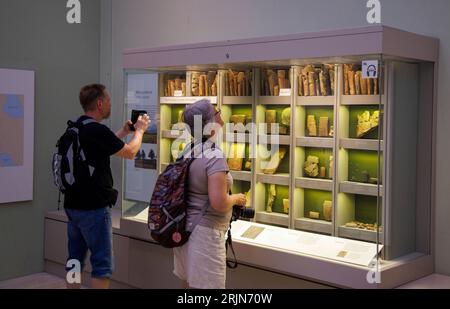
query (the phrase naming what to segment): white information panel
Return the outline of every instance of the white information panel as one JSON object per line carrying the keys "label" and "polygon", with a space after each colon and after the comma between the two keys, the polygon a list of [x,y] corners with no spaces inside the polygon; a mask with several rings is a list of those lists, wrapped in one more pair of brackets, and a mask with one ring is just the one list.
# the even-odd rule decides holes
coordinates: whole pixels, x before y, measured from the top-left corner
{"label": "white information panel", "polygon": [[[126,99],[127,119],[131,119],[131,110],[137,110],[146,111],[150,118],[151,123],[147,131],[144,135],[142,146],[134,161],[126,160],[125,167],[125,190],[124,199],[145,202],[149,202],[158,175],[157,171],[158,153],[157,128],[157,121],[159,117],[157,110],[157,106],[158,94],[157,90],[158,84],[158,78],[157,74],[149,73],[144,74],[127,74],[127,83],[128,87]],[[130,134],[128,141],[133,137]]]}
{"label": "white information panel", "polygon": [[0,203],[8,203],[13,202],[28,201],[33,199],[33,163],[34,141],[34,86],[34,72],[30,71],[3,69],[0,69]]}
{"label": "white information panel", "polygon": [[[369,266],[377,254],[377,244],[353,240],[299,231],[238,220],[232,224],[232,234],[233,240],[241,242],[250,243],[298,253],[320,257],[363,266]],[[378,252],[382,250],[382,245],[378,245]]]}

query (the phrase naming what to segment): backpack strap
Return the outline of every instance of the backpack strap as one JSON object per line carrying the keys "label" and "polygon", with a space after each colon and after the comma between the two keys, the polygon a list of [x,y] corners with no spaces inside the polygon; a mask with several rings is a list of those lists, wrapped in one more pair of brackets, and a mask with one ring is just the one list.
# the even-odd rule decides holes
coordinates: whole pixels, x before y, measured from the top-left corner
{"label": "backpack strap", "polygon": [[81,122],[81,123],[83,126],[88,124],[96,122],[94,119],[90,118],[89,118]]}
{"label": "backpack strap", "polygon": [[[192,223],[188,228],[187,226],[187,231],[192,232],[196,226],[201,220],[205,214],[209,207],[209,197],[208,199],[203,206],[202,209],[201,213],[196,216]],[[184,151],[183,152],[179,157],[177,160],[182,160],[189,150],[193,155],[195,147],[201,143],[194,144],[196,143],[192,142],[190,146],[186,146]],[[202,139],[202,152],[203,150],[203,145],[204,145],[206,141]],[[215,149],[215,144],[213,143],[211,147]],[[192,160],[194,160],[196,156],[192,156]]]}
{"label": "backpack strap", "polygon": [[[80,121],[81,116],[76,122],[73,122],[69,120],[67,124],[68,124],[69,129],[74,130],[77,134],[77,147],[80,156],[83,161],[86,161],[86,157],[84,152],[81,146],[81,143],[78,135],[81,128],[82,127],[88,124],[96,122],[97,121],[92,118],[88,118],[82,121]],[[95,170],[94,166],[88,165],[90,176],[92,176]]]}
{"label": "backpack strap", "polygon": [[198,224],[202,218],[205,214],[207,210],[209,207],[209,198],[208,201],[206,201],[202,208],[202,212],[196,216],[192,223],[185,229],[191,233]]}

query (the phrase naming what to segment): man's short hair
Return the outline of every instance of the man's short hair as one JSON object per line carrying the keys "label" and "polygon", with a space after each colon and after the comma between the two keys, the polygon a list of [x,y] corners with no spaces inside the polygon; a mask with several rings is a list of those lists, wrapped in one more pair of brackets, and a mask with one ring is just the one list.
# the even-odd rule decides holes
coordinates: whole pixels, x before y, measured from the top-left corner
{"label": "man's short hair", "polygon": [[80,103],[82,107],[85,112],[95,110],[95,104],[98,99],[103,99],[105,95],[104,92],[106,88],[104,85],[100,84],[91,84],[85,86],[81,88],[79,96]]}

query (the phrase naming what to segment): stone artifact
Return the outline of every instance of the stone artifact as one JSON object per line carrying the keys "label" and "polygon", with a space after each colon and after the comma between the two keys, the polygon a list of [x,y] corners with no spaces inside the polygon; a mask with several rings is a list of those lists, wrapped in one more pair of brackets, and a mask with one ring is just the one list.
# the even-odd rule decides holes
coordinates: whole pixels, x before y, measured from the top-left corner
{"label": "stone artifact", "polygon": [[212,71],[209,71],[207,76],[208,90],[208,95],[213,96],[217,96],[217,81],[218,77],[216,72]]}
{"label": "stone artifact", "polygon": [[205,84],[206,80],[205,75],[200,75],[199,78],[199,96],[205,96],[206,94],[206,90],[207,88]]}
{"label": "stone artifact", "polygon": [[276,194],[276,188],[274,184],[270,184],[272,185],[269,185],[268,195],[266,211],[271,213],[272,211],[272,207],[275,200]]}
{"label": "stone artifact", "polygon": [[267,70],[266,73],[266,78],[268,82],[269,94],[270,96],[274,96],[275,77],[275,74],[273,70]]}
{"label": "stone artifact", "polygon": [[359,115],[357,115],[358,119],[357,130],[356,129],[357,136],[358,138],[362,137],[371,129],[370,116],[370,112],[368,111],[364,111],[363,114]]}
{"label": "stone artifact", "polygon": [[320,89],[322,96],[327,96],[331,95],[330,73],[326,66],[323,66],[323,70],[319,73],[320,85]]}
{"label": "stone artifact", "polygon": [[379,93],[379,86],[378,81],[379,83],[378,77],[377,79],[373,79],[373,94],[378,95]]}
{"label": "stone artifact", "polygon": [[308,156],[307,160],[304,165],[304,169],[305,173],[308,177],[317,178],[319,174],[319,158],[315,156]]}
{"label": "stone artifact", "polygon": [[273,126],[271,125],[277,123],[277,114],[276,110],[266,110],[265,116],[266,116],[267,133],[270,134],[272,133],[271,127]]}
{"label": "stone artifact", "polygon": [[308,79],[309,95],[312,96],[316,96],[315,79],[315,72],[313,71],[308,73]]}
{"label": "stone artifact", "polygon": [[186,96],[186,83],[184,80],[181,85],[182,95],[182,96]]}
{"label": "stone artifact", "polygon": [[165,78],[164,83],[164,96],[173,96],[175,95],[175,91],[182,91],[182,96],[186,96],[186,80],[178,76],[179,77],[174,77],[170,79],[169,78]]}
{"label": "stone artifact", "polygon": [[371,184],[378,184],[378,178],[372,177],[370,177],[368,182]]}
{"label": "stone artifact", "polygon": [[358,119],[357,129],[356,131],[358,139],[362,137],[366,134],[373,129],[379,126],[379,111],[374,111],[372,115],[371,116],[369,111],[364,111],[362,115],[357,115]]}
{"label": "stone artifact", "polygon": [[323,211],[324,219],[327,221],[332,221],[332,201],[325,200],[323,204]]}
{"label": "stone artifact", "polygon": [[316,119],[314,115],[308,115],[307,119],[307,123],[308,135],[311,136],[317,136],[317,132]]}
{"label": "stone artifact", "polygon": [[328,137],[329,135],[328,128],[329,124],[329,120],[328,117],[320,117],[319,120],[319,136],[322,137]]}
{"label": "stone artifact", "polygon": [[279,96],[280,92],[280,89],[278,85],[275,85],[274,88],[274,96]]}
{"label": "stone artifact", "polygon": [[374,111],[372,115],[370,116],[370,120],[371,128],[374,128],[378,126],[379,124],[379,118],[380,112],[378,111]]}
{"label": "stone artifact", "polygon": [[368,183],[370,178],[370,176],[368,172],[366,171],[362,171],[361,173],[362,179],[361,177],[361,182],[366,183]]}
{"label": "stone artifact", "polygon": [[333,177],[333,156],[330,156],[329,161],[329,179],[332,179]]}
{"label": "stone artifact", "polygon": [[326,168],[322,166],[323,167],[320,167],[319,179],[320,178],[326,178]]}
{"label": "stone artifact", "polygon": [[285,70],[279,70],[277,71],[278,83],[279,89],[288,88],[285,84],[286,72]]}
{"label": "stone artifact", "polygon": [[349,95],[349,82],[348,77],[349,65],[345,64],[344,65],[344,95]]}
{"label": "stone artifact", "polygon": [[291,123],[291,110],[290,108],[286,108],[282,111],[281,120],[281,125],[279,129],[280,132],[279,133],[283,135],[288,134]]}
{"label": "stone artifact", "polygon": [[245,194],[246,198],[246,203],[245,207],[251,207],[251,198],[252,194],[251,193],[251,189]]}
{"label": "stone artifact", "polygon": [[186,143],[178,143],[178,147],[176,146],[177,144],[175,141],[172,145],[171,150],[172,157],[173,161],[176,161],[180,154],[184,149],[186,145]]}
{"label": "stone artifact", "polygon": [[241,171],[244,158],[245,158],[245,144],[241,143],[233,143],[230,148],[228,159],[228,165],[230,170],[239,171]]}
{"label": "stone artifact", "polygon": [[375,222],[374,224],[364,223],[356,221],[352,221],[345,224],[345,227],[351,228],[355,228],[365,230],[373,231],[377,231],[378,227],[378,226]]}
{"label": "stone artifact", "polygon": [[235,125],[240,124],[238,123],[242,123],[244,126],[246,123],[247,116],[245,115],[232,115],[230,118],[230,122],[234,124]]}
{"label": "stone artifact", "polygon": [[192,96],[199,96],[199,89],[200,77],[200,73],[198,72],[192,72],[191,81],[191,92]]}
{"label": "stone artifact", "polygon": [[289,199],[283,199],[283,210],[285,214],[288,214],[289,212]]}
{"label": "stone artifact", "polygon": [[281,120],[281,124],[285,126],[289,127],[291,123],[291,108],[286,108],[282,111]]}
{"label": "stone artifact", "polygon": [[173,125],[173,129],[176,130],[185,130],[186,126],[186,125],[183,121],[183,110],[179,110],[178,112],[177,121],[178,121],[177,123]]}
{"label": "stone artifact", "polygon": [[372,79],[365,79],[366,83],[366,90],[368,95],[371,94],[376,94],[373,91],[373,83]]}
{"label": "stone artifact", "polygon": [[348,74],[349,90],[349,94],[351,95],[355,95],[356,93],[355,79],[355,75],[354,71],[350,70],[349,69]]}
{"label": "stone artifact", "polygon": [[366,82],[371,80],[369,79],[364,79],[362,75],[362,71],[361,74],[358,75],[360,80],[361,95],[367,95],[368,93],[368,85],[370,85],[370,83]]}
{"label": "stone artifact", "polygon": [[316,93],[316,96],[321,96],[320,79],[320,72],[322,72],[318,69],[315,69],[314,76],[314,85]]}
{"label": "stone artifact", "polygon": [[310,211],[309,214],[309,218],[314,219],[318,219],[316,220],[320,219],[320,213],[318,212]]}
{"label": "stone artifact", "polygon": [[273,154],[272,155],[270,160],[267,164],[265,161],[266,165],[262,170],[264,174],[275,174],[281,162],[285,156],[287,152],[287,148],[285,147],[281,147]]}
{"label": "stone artifact", "polygon": [[335,73],[334,66],[333,68],[329,70],[330,79],[331,95],[334,95],[335,89]]}
{"label": "stone artifact", "polygon": [[344,73],[344,95],[375,95],[379,94],[379,79],[377,78],[374,79],[370,78],[363,78],[361,69],[361,65],[345,64],[343,69]]}
{"label": "stone artifact", "polygon": [[302,92],[304,96],[309,96],[309,88],[308,79],[307,75],[303,75],[301,76],[302,84],[302,88],[303,92]]}
{"label": "stone artifact", "polygon": [[355,74],[355,91],[356,95],[361,95],[361,87],[362,73],[361,71],[357,71]]}
{"label": "stone artifact", "polygon": [[251,171],[252,163],[251,159],[248,159],[245,163],[244,169],[248,171]]}

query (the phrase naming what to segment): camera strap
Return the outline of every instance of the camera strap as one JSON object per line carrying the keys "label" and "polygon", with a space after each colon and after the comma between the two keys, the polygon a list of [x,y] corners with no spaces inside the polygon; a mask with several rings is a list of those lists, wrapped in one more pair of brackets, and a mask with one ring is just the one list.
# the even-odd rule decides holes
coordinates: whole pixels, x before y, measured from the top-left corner
{"label": "camera strap", "polygon": [[228,260],[227,258],[226,264],[228,268],[232,269],[236,269],[238,265],[238,264],[233,246],[232,242],[231,227],[231,222],[229,227],[228,232],[226,243],[226,252],[228,252],[228,248],[230,248],[233,255],[233,259],[232,260]]}

